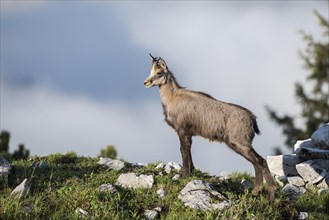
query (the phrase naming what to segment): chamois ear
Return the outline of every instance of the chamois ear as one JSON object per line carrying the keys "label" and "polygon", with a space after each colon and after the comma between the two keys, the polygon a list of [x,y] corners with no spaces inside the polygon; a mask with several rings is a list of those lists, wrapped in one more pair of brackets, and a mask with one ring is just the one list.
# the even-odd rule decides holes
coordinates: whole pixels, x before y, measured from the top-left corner
{"label": "chamois ear", "polygon": [[166,63],[160,56],[158,63],[159,61],[159,65],[166,71],[168,71],[168,68]]}

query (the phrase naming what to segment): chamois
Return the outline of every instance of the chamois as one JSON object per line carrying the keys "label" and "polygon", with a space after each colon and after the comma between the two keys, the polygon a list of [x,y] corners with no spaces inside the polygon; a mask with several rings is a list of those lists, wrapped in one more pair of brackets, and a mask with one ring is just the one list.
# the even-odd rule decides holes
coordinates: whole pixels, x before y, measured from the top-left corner
{"label": "chamois", "polygon": [[252,191],[253,194],[257,194],[262,190],[263,184],[263,175],[268,185],[269,199],[273,201],[276,188],[276,184],[269,170],[266,161],[252,148],[252,141],[255,135],[260,133],[257,124],[255,115],[247,109],[238,105],[224,102],[215,99],[209,95],[201,92],[192,91],[182,87],[178,84],[173,74],[168,68],[166,62],[160,57],[154,57],[150,54],[152,61],[152,65],[150,74],[144,82],[146,89],[157,85],[159,88],[165,121],[177,132],[180,142],[180,149],[183,163],[182,174],[184,177],[189,176],[194,168],[191,154],[192,136],[200,136],[212,141],[225,142],[228,146],[253,164],[255,170],[256,184]]}

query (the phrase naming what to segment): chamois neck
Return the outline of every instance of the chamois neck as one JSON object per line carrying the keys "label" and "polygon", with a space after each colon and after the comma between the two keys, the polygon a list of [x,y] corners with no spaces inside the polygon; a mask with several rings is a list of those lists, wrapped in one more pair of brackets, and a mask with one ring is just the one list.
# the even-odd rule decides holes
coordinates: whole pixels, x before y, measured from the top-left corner
{"label": "chamois neck", "polygon": [[166,83],[160,86],[159,85],[161,99],[163,103],[165,103],[170,100],[176,91],[182,88],[177,82],[175,78],[171,72],[168,73],[168,74]]}

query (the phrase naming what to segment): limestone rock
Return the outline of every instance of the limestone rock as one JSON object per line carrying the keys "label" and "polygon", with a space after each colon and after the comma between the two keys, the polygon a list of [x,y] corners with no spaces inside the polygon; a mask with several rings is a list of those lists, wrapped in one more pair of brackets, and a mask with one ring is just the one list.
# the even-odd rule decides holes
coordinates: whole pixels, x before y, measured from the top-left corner
{"label": "limestone rock", "polygon": [[79,207],[75,209],[75,213],[80,217],[78,218],[84,218],[88,217],[89,213],[88,215],[88,212],[83,209]]}
{"label": "limestone rock", "polygon": [[293,176],[291,177],[287,177],[287,179],[289,183],[290,184],[296,186],[304,186],[305,184],[304,180],[299,176]]}
{"label": "limestone rock", "polygon": [[[178,198],[184,202],[185,206],[191,207],[191,208],[199,210],[219,209],[223,209],[231,204],[230,203],[224,196],[214,189],[210,183],[205,182],[201,180],[194,180],[190,182],[180,191]],[[215,198],[219,200],[221,202],[210,203],[214,200],[212,199]]]}
{"label": "limestone rock", "polygon": [[158,197],[163,198],[165,195],[165,190],[163,188],[159,188],[161,189],[157,190],[157,192],[156,192],[158,196]]}
{"label": "limestone rock", "polygon": [[25,178],[21,184],[19,185],[12,191],[11,196],[15,197],[20,198],[28,194],[29,188],[29,183],[27,179]]}
{"label": "limestone rock", "polygon": [[144,215],[147,220],[151,220],[155,219],[159,217],[159,211],[160,213],[162,211],[161,207],[157,207],[152,210],[146,210],[144,213]]}
{"label": "limestone rock", "polygon": [[42,168],[48,168],[48,164],[46,162],[42,161],[38,164],[38,168],[44,169]]}
{"label": "limestone rock", "polygon": [[291,155],[285,155],[271,156],[267,156],[267,163],[269,168],[271,172],[272,173],[278,176],[293,176],[298,175],[298,173],[295,166],[300,162],[301,162],[299,158],[295,155],[293,154]]}
{"label": "limestone rock", "polygon": [[306,212],[299,212],[298,214],[298,218],[297,216],[298,220],[304,220],[308,219],[308,213]]}
{"label": "limestone rock", "polygon": [[166,166],[165,165],[164,163],[160,163],[154,168],[157,169],[162,169]]}
{"label": "limestone rock", "polygon": [[172,171],[174,170],[179,171],[181,170],[182,166],[179,164],[175,162],[171,162],[173,161],[169,162],[164,168],[166,173],[168,174]]}
{"label": "limestone rock", "polygon": [[291,200],[296,200],[298,197],[306,192],[306,189],[302,187],[298,187],[290,184],[287,184],[286,186],[282,188],[282,192],[288,196]]}
{"label": "limestone rock", "polygon": [[117,190],[112,184],[108,183],[106,184],[104,184],[100,185],[98,189],[102,192],[106,192],[115,193],[117,192]]}
{"label": "limestone rock", "polygon": [[308,161],[296,165],[296,168],[299,174],[303,179],[306,183],[307,182],[315,184],[323,180],[326,175],[326,170],[320,167],[316,162],[312,160],[308,160]]}
{"label": "limestone rock", "polygon": [[321,127],[312,134],[311,138],[314,143],[318,148],[323,149],[328,149],[329,151],[329,123]]}
{"label": "limestone rock", "polygon": [[124,187],[136,189],[137,188],[150,188],[153,186],[154,180],[153,176],[151,175],[140,175],[138,176],[134,173],[125,173],[127,174],[122,174],[118,177],[117,184],[122,186]]}
{"label": "limestone rock", "polygon": [[180,179],[181,176],[179,174],[175,174],[172,178],[172,180],[176,181],[176,180]]}
{"label": "limestone rock", "polygon": [[123,161],[110,159],[111,158],[103,158],[101,157],[99,161],[98,160],[97,164],[106,166],[107,167],[110,169],[119,170],[123,169],[125,167],[125,163]]}
{"label": "limestone rock", "polygon": [[11,166],[10,164],[4,157],[0,156],[0,178],[2,178],[3,177],[6,184],[8,184],[8,175],[10,174]]}

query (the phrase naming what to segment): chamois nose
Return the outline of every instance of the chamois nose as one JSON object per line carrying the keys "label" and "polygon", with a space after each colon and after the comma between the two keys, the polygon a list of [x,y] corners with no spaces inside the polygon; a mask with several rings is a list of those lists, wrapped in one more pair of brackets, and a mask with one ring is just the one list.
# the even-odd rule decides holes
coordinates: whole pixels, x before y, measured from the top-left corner
{"label": "chamois nose", "polygon": [[145,87],[147,83],[147,82],[145,79],[144,84]]}

